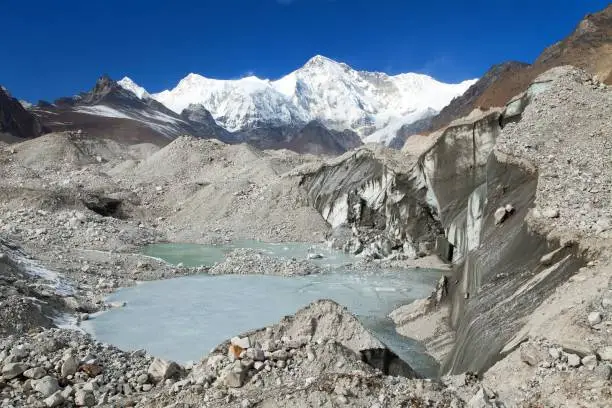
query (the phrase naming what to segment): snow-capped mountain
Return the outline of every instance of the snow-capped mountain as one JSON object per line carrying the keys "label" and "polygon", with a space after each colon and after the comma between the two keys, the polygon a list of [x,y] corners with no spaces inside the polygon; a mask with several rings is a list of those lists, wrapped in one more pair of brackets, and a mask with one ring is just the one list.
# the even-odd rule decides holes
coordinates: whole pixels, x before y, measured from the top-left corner
{"label": "snow-capped mountain", "polygon": [[252,76],[236,80],[223,80],[209,79],[197,74],[190,74],[180,81],[176,88],[152,95],[154,98],[172,110],[178,113],[191,104],[201,104],[209,111],[220,125],[231,131],[239,131],[259,127],[264,127],[306,122],[309,118],[303,110],[293,104],[287,97],[276,90],[271,81],[262,79]]}
{"label": "snow-capped mountain", "polygon": [[[439,111],[455,97],[460,95],[476,81],[469,80],[456,84],[442,83],[426,75],[410,73],[391,76],[384,73],[357,71],[347,65],[322,56],[315,56],[301,68],[275,81],[252,76],[236,80],[225,80],[209,79],[197,74],[190,74],[181,80],[176,87],[150,96],[178,114],[191,104],[201,104],[210,112],[219,125],[230,131],[240,131],[264,127],[302,124],[315,120],[334,130],[350,129],[365,137],[388,126],[397,127]],[[148,98],[149,94],[127,77],[120,84],[142,98]],[[388,131],[373,136],[366,140],[385,142],[394,136],[387,136],[392,131],[390,127]]]}
{"label": "snow-capped mountain", "polygon": [[121,87],[134,93],[137,97],[141,99],[146,98],[151,98],[151,96],[145,89],[134,82],[127,76],[117,82]]}

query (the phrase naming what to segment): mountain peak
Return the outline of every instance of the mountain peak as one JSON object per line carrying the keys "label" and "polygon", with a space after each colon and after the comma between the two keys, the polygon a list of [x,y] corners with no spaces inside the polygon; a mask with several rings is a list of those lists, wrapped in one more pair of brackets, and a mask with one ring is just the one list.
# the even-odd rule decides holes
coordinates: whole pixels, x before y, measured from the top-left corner
{"label": "mountain peak", "polygon": [[126,76],[116,83],[123,88],[133,93],[140,99],[147,98],[151,98],[151,95],[147,92],[145,88],[142,87],[137,84],[129,77]]}
{"label": "mountain peak", "polygon": [[320,55],[315,55],[315,56],[309,59],[304,66],[307,67],[317,67],[327,65],[338,65],[342,64],[338,62],[327,57]]}

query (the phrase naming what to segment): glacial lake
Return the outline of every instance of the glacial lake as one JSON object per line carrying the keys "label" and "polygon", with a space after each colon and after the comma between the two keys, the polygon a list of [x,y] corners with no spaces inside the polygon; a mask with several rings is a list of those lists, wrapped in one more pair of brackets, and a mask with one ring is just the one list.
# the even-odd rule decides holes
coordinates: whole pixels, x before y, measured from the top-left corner
{"label": "glacial lake", "polygon": [[325,273],[298,277],[287,277],[252,275],[194,276],[142,283],[134,287],[120,289],[109,297],[108,301],[126,301],[126,306],[93,316],[91,320],[83,322],[82,327],[100,340],[128,350],[144,348],[153,355],[182,362],[198,361],[212,349],[225,340],[241,333],[273,324],[315,300],[324,298],[331,299],[345,306],[356,315],[369,330],[422,375],[435,376],[437,368],[435,361],[425,354],[421,345],[396,333],[393,324],[386,316],[397,307],[430,294],[440,275],[440,271],[424,269],[374,271],[347,269],[346,265],[356,259],[340,252],[304,244],[267,244],[245,241],[226,246],[212,246],[169,244],[151,246],[143,250],[146,254],[189,266],[210,265],[223,260],[227,253],[238,247],[257,248],[271,255],[286,258],[305,259],[309,253],[319,253],[325,257],[313,261],[324,267]]}

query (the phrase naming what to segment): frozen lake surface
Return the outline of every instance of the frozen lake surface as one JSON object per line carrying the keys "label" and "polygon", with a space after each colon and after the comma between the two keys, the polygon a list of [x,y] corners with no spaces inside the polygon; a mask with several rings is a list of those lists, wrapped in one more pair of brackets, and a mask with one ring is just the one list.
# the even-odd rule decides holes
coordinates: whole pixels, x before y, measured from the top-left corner
{"label": "frozen lake surface", "polygon": [[[349,270],[342,266],[354,259],[340,252],[316,248],[315,253],[322,253],[325,257],[315,262],[328,267],[323,274],[299,277],[284,277],[255,275],[195,276],[143,283],[131,288],[120,289],[110,297],[109,301],[126,301],[126,307],[105,312],[84,323],[84,327],[102,341],[114,344],[125,349],[145,349],[154,355],[183,362],[200,359],[221,342],[237,334],[276,323],[284,316],[295,313],[298,309],[317,299],[328,298],[342,304],[359,317],[366,327],[422,374],[435,375],[435,362],[425,355],[421,346],[413,341],[397,335],[390,320],[385,316],[395,308],[431,293],[439,276],[439,271],[422,269],[408,270],[390,270],[374,272],[366,270]],[[274,256],[304,259],[314,249],[305,244],[268,244],[244,242],[222,247],[171,244],[148,247],[145,252],[173,263],[182,262],[186,265],[208,265],[222,260],[227,252],[237,247],[257,247]]]}

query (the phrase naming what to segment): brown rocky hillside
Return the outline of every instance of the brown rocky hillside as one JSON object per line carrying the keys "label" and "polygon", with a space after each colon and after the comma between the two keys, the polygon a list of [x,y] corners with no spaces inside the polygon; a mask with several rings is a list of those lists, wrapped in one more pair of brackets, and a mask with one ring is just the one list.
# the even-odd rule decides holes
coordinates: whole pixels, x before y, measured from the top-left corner
{"label": "brown rocky hillside", "polygon": [[612,3],[602,11],[587,15],[569,36],[545,49],[532,65],[515,62],[509,62],[493,66],[478,82],[468,89],[464,95],[455,99],[434,118],[428,130],[429,132],[442,128],[452,121],[468,114],[476,107],[485,108],[504,105],[512,97],[525,90],[530,83],[540,74],[553,67],[565,65],[571,65],[581,68],[594,75],[607,84],[612,84]]}

